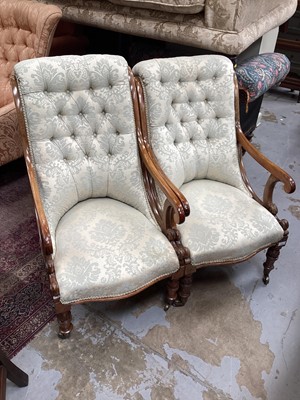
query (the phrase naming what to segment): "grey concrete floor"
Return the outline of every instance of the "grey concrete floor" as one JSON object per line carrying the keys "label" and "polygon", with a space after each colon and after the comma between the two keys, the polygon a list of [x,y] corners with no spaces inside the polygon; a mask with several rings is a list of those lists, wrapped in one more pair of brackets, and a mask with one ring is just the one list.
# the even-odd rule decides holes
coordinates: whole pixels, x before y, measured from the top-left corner
{"label": "grey concrete floor", "polygon": [[[253,143],[270,158],[291,174],[298,183],[298,188],[294,194],[288,195],[278,186],[275,199],[279,209],[279,215],[288,219],[290,223],[290,237],[270,277],[270,283],[266,288],[261,281],[264,253],[260,253],[250,260],[236,266],[213,268],[198,271],[194,279],[193,292],[185,308],[171,309],[166,313],[162,306],[162,284],[157,285],[131,299],[110,303],[93,303],[73,307],[74,330],[69,340],[59,340],[56,335],[56,320],[45,327],[36,338],[14,357],[13,361],[29,374],[29,387],[20,389],[8,381],[7,400],[52,400],[56,399],[111,400],[133,399],[138,400],[206,400],[227,399],[240,400],[257,399],[280,400],[300,400],[300,314],[298,309],[300,302],[300,241],[300,105],[289,91],[280,88],[264,96],[261,125],[256,129]],[[246,157],[245,162],[250,180],[260,194],[266,177],[261,168],[253,163]]]}

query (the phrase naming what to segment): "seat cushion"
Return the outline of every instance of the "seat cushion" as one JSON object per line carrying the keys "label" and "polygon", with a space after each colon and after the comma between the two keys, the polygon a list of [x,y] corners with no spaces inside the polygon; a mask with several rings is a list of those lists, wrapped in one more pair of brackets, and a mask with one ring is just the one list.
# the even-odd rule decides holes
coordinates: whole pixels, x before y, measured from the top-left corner
{"label": "seat cushion", "polygon": [[245,193],[238,189],[223,183],[207,180],[196,180],[182,185],[181,190],[186,197],[190,204],[191,214],[179,228],[182,236],[182,243],[190,249],[192,264],[197,266],[213,264],[218,264],[241,261],[261,250],[280,240],[283,236],[283,230],[274,216]]}
{"label": "seat cushion", "polygon": [[57,279],[59,285],[62,303],[69,303],[91,299],[103,299],[111,297],[123,297],[173,273],[179,269],[178,259],[172,246],[164,235],[141,213],[135,209],[121,202],[107,198],[90,199],[79,203],[67,212],[59,222],[56,232],[56,253],[54,261]]}

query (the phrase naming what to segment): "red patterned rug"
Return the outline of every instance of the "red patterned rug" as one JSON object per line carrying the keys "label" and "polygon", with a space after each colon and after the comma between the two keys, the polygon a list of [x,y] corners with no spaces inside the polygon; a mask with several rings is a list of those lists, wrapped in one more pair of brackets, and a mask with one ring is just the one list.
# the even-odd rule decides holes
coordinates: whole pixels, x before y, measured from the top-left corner
{"label": "red patterned rug", "polygon": [[48,279],[41,254],[32,198],[25,166],[23,159],[0,167],[0,222],[1,226],[0,233],[0,348],[11,358],[29,342],[55,315],[54,308],[49,288]]}

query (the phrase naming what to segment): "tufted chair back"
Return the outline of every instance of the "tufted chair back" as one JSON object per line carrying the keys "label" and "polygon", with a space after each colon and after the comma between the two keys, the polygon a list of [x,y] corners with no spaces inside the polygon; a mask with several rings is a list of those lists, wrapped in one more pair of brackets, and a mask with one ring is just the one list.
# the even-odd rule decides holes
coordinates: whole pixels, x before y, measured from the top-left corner
{"label": "tufted chair back", "polygon": [[19,133],[16,111],[11,88],[10,81],[14,65],[22,60],[45,56],[48,55],[55,29],[62,15],[60,8],[56,6],[39,3],[29,0],[0,0],[0,166],[20,158],[23,154],[22,146]]}
{"label": "tufted chair back", "polygon": [[183,57],[142,61],[133,68],[134,73],[139,76],[145,89],[145,102],[148,115],[149,134],[152,147],[160,165],[169,178],[179,188],[185,183],[199,179],[210,179],[228,184],[246,191],[240,172],[236,142],[234,96],[234,74],[231,61],[225,57],[210,55],[206,56]]}
{"label": "tufted chair back", "polygon": [[28,110],[25,116],[30,150],[39,186],[41,197],[51,232],[53,237],[58,222],[65,213],[78,203],[89,198],[109,197],[132,206],[152,219],[147,203],[140,171],[135,131],[135,122],[129,82],[128,65],[121,56],[87,55],[76,56],[48,57],[24,61],[15,66],[15,72],[24,109]]}
{"label": "tufted chair back", "polygon": [[55,6],[41,4],[26,0],[0,0],[0,94],[0,108],[13,101],[12,91],[11,90],[10,79],[13,68],[16,63],[22,60],[44,56],[49,53],[51,42],[57,23],[61,16],[60,10]]}

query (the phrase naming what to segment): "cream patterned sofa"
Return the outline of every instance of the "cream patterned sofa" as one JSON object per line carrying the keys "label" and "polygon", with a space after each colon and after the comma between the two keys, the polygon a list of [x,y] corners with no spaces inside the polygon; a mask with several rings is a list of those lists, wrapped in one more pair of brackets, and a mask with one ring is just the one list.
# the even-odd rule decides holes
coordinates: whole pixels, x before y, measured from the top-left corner
{"label": "cream patterned sofa", "polygon": [[138,0],[38,0],[42,2],[55,4],[62,8],[64,18],[79,23],[128,34],[166,41],[232,56],[239,55],[248,48],[265,34],[284,23],[294,14],[297,4],[297,0]]}

